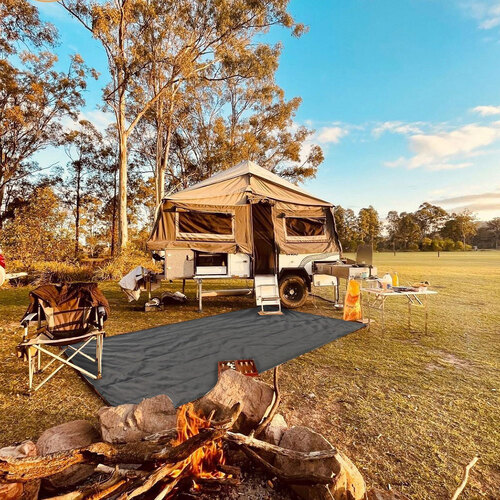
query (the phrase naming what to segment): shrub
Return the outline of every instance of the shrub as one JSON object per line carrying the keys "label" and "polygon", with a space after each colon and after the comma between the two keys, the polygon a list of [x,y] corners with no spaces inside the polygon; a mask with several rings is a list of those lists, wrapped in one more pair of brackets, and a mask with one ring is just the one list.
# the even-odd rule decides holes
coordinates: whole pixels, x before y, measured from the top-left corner
{"label": "shrub", "polygon": [[427,251],[433,250],[432,249],[433,240],[427,237],[426,237],[424,239],[423,237],[421,244],[422,246],[422,250]]}
{"label": "shrub", "polygon": [[67,262],[47,261],[33,262],[27,266],[24,262],[19,260],[9,261],[9,272],[28,272],[27,276],[17,280],[19,284],[28,285],[38,285],[52,283],[88,281],[93,281],[93,274],[91,269],[85,266],[81,266],[75,263]]}
{"label": "shrub", "polygon": [[442,249],[445,251],[451,251],[455,250],[455,243],[451,238],[447,238],[443,240],[442,245]]}
{"label": "shrub", "polygon": [[408,246],[408,250],[413,251],[418,251],[419,249],[419,245],[416,243],[409,243]]}
{"label": "shrub", "polygon": [[459,251],[463,251],[465,249],[464,245],[462,241],[456,241],[455,244],[455,250]]}
{"label": "shrub", "polygon": [[443,240],[439,239],[433,239],[432,242],[431,247],[432,251],[439,251],[443,249]]}
{"label": "shrub", "polygon": [[95,279],[100,280],[119,280],[126,274],[137,266],[142,266],[157,272],[161,272],[161,265],[154,262],[148,253],[132,248],[127,248],[126,250],[122,251],[120,255],[108,261],[102,266],[97,269],[94,274]]}

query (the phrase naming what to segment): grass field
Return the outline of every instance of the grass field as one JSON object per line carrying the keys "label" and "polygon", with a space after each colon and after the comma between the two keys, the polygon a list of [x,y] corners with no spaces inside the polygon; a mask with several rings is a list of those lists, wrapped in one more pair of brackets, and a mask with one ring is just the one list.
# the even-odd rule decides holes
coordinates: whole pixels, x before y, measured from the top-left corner
{"label": "grass field", "polygon": [[[481,457],[461,498],[500,498],[500,419],[499,415],[500,371],[500,252],[442,253],[439,259],[435,253],[376,254],[375,259],[379,272],[398,271],[402,284],[426,278],[440,294],[430,299],[429,333],[424,335],[421,310],[413,313],[414,332],[407,332],[407,305],[395,299],[387,305],[385,333],[375,323],[370,331],[362,330],[283,365],[280,379],[283,393],[282,412],[290,425],[305,424],[323,433],[355,462],[369,485],[396,489],[416,499],[447,499],[460,482],[464,466],[477,453]],[[27,379],[27,367],[15,357],[15,347],[20,337],[18,322],[27,305],[28,288],[1,288],[0,293],[0,446],[38,436],[45,428],[76,418],[92,419],[102,402],[76,374],[66,369],[39,393],[30,398],[22,395]],[[199,317],[194,299],[188,305],[162,312],[143,313],[140,304],[127,304],[116,284],[106,283],[101,286],[110,301],[112,312],[106,330],[112,335],[160,324],[176,322]],[[205,300],[204,316],[252,306],[250,299],[231,297]],[[303,311],[339,317],[325,301],[309,299]],[[194,285],[187,287],[189,297],[194,298]],[[175,283],[167,289],[179,289]],[[262,375],[270,381],[270,372]]]}

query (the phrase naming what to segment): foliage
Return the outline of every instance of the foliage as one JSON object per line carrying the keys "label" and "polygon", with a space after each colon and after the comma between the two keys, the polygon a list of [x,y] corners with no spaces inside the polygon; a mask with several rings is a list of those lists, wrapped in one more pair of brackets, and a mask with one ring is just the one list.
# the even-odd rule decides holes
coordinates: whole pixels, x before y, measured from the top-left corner
{"label": "foliage", "polygon": [[362,241],[366,243],[371,243],[373,247],[380,235],[381,227],[381,223],[377,212],[371,205],[367,208],[362,208],[359,212],[358,219],[358,223],[359,233]]}
{"label": "foliage", "polygon": [[101,2],[94,0],[63,0],[62,4],[103,46],[107,54],[111,80],[104,92],[104,102],[116,115],[119,149],[119,246],[124,249],[128,242],[127,197],[128,157],[129,140],[137,125],[151,111],[157,124],[155,161],[156,193],[157,201],[161,197],[170,144],[173,115],[179,103],[183,105],[182,95],[186,93],[186,86],[196,87],[198,82],[203,85],[212,79],[231,77],[234,72],[224,75],[235,57],[244,60],[252,51],[252,40],[275,24],[290,29],[298,35],[304,28],[295,22],[286,9],[287,0],[257,0],[237,2],[229,0],[219,0],[214,2],[183,0],[152,2],[145,0],[122,0]]}
{"label": "foliage", "polygon": [[59,260],[64,261],[71,252],[70,228],[66,225],[67,215],[61,208],[60,200],[50,185],[43,185],[34,189],[27,198],[26,204],[15,211],[13,219],[7,222],[2,233],[2,245],[11,258],[21,260],[27,265],[33,262]]}
{"label": "foliage", "polygon": [[110,260],[102,266],[98,268],[94,275],[97,280],[119,280],[131,270],[138,266],[142,266],[152,270],[155,270],[160,273],[162,268],[151,259],[151,255],[132,246],[131,246],[124,250],[116,257]]}
{"label": "foliage", "polygon": [[452,215],[445,223],[441,231],[443,237],[462,241],[464,248],[467,241],[476,234],[477,230],[475,223],[474,224],[475,216],[469,211],[466,210],[461,213]]}
{"label": "foliage", "polygon": [[[62,130],[61,119],[68,116],[75,118],[79,107],[84,103],[82,92],[86,87],[86,80],[89,70],[79,55],[72,55],[68,70],[64,73],[56,70],[57,57],[46,49],[37,51],[43,44],[53,48],[57,39],[57,34],[53,26],[39,20],[37,9],[24,0],[2,0],[0,4],[0,55],[5,57],[0,58],[0,229],[4,218],[3,213],[8,209],[9,197],[5,197],[11,185],[19,182],[40,169],[37,164],[29,160],[34,154],[49,145],[57,144]],[[32,50],[21,51],[20,47],[27,47]]]}

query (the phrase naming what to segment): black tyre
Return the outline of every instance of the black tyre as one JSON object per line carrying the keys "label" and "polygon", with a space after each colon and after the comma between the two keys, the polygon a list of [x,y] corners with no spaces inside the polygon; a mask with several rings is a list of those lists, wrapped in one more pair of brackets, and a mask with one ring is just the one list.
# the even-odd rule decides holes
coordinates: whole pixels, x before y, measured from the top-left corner
{"label": "black tyre", "polygon": [[279,283],[279,289],[281,302],[283,306],[289,309],[292,309],[300,307],[306,302],[307,296],[307,287],[305,281],[302,277],[295,275],[289,275],[282,277]]}

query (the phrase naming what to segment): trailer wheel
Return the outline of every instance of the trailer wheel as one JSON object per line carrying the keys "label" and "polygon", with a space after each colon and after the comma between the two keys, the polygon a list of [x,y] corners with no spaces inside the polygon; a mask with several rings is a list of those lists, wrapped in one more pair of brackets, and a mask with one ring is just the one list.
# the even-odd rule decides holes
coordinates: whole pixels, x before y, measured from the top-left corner
{"label": "trailer wheel", "polygon": [[280,298],[283,306],[289,309],[292,309],[300,307],[304,304],[307,298],[307,287],[305,281],[302,277],[295,275],[287,275],[282,278],[279,283],[279,288]]}

